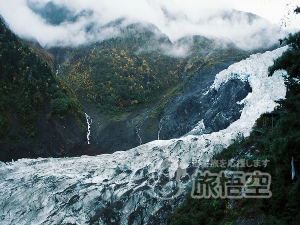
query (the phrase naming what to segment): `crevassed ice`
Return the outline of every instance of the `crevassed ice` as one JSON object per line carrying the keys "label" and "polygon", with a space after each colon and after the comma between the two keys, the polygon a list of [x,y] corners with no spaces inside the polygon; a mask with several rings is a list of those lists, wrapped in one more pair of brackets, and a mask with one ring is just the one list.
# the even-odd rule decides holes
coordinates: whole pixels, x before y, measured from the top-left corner
{"label": "crevassed ice", "polygon": [[[110,224],[116,222],[120,224],[128,224],[129,219],[134,217],[134,221],[139,221],[139,215],[146,225],[150,217],[168,204],[173,208],[179,203],[172,199],[166,201],[160,198],[160,194],[155,191],[154,184],[148,181],[155,176],[159,178],[159,174],[166,173],[164,165],[165,159],[169,160],[168,171],[169,180],[160,191],[175,190],[178,185],[173,178],[178,167],[183,169],[188,167],[194,158],[200,159],[204,162],[208,161],[214,153],[229,145],[239,132],[247,136],[258,117],[265,112],[272,111],[276,105],[274,101],[285,97],[286,90],[282,76],[286,71],[276,71],[272,77],[267,77],[267,70],[275,58],[279,57],[287,47],[283,47],[273,51],[254,55],[247,59],[233,65],[216,75],[214,83],[211,87],[217,90],[224,83],[233,78],[237,78],[248,82],[253,89],[243,101],[244,105],[240,119],[233,123],[226,129],[209,134],[204,134],[200,136],[190,135],[178,139],[166,140],[157,140],[123,152],[118,152],[108,155],[73,157],[75,158],[22,159],[8,164],[0,163],[0,224],[55,224],[72,223],[83,224],[97,221],[101,224]],[[205,125],[199,122],[200,129]]]}

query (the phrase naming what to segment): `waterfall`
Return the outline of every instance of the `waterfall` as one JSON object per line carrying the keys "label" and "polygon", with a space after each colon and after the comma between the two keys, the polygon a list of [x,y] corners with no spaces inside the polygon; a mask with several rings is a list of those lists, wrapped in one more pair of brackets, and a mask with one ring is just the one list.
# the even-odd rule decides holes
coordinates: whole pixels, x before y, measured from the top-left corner
{"label": "waterfall", "polygon": [[138,123],[135,127],[137,136],[138,136],[140,142],[140,146],[142,143],[142,139],[139,132],[140,130],[139,125]]}
{"label": "waterfall", "polygon": [[291,167],[292,165],[292,179],[293,181],[295,177],[295,173],[294,160],[292,156]]}
{"label": "waterfall", "polygon": [[56,72],[57,77],[59,75],[60,65],[58,65],[58,70],[57,68]]}
{"label": "waterfall", "polygon": [[160,140],[160,134],[162,127],[162,123],[164,119],[164,117],[160,119],[159,124],[158,137],[157,141],[158,140]]}
{"label": "waterfall", "polygon": [[134,127],[136,133],[138,138],[139,138],[139,143],[140,141],[139,145],[143,144],[142,143],[142,139],[140,135],[140,127],[139,126],[141,125],[141,121],[140,121],[136,124],[135,124],[133,119],[132,118],[131,122]]}
{"label": "waterfall", "polygon": [[87,141],[89,145],[90,143],[90,139],[91,129],[90,131],[91,127],[92,121],[91,117],[87,114],[85,113],[86,118],[88,127],[87,128]]}

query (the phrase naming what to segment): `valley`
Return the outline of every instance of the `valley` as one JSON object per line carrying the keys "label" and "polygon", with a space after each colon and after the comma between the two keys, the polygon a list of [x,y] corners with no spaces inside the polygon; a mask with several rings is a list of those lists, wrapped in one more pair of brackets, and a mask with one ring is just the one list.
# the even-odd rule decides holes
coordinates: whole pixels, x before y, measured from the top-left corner
{"label": "valley", "polygon": [[[257,118],[264,112],[272,111],[277,104],[273,101],[285,97],[285,89],[282,72],[278,71],[269,79],[267,75],[268,66],[272,64],[274,58],[280,56],[286,47],[274,51],[251,56],[250,58],[234,64],[218,73],[205,91],[199,95],[209,96],[216,92],[220,94],[226,92],[228,85],[235,87],[239,83],[250,86],[252,91],[244,95],[240,95],[241,113],[239,118],[227,127],[214,132],[205,132],[206,124],[199,124],[195,126],[190,135],[176,139],[166,140],[156,140],[129,150],[95,156],[85,156],[72,158],[24,159],[1,165],[0,170],[5,182],[1,183],[1,188],[9,195],[1,195],[2,201],[1,207],[7,213],[3,215],[3,221],[7,223],[23,223],[30,215],[33,223],[58,223],[65,224],[69,223],[132,224],[139,224],[143,222],[150,224],[165,224],[169,213],[183,201],[194,173],[200,168],[193,166],[193,162],[199,160],[207,164],[212,157],[226,147],[233,143],[238,134],[248,137]],[[181,170],[190,177],[187,181],[178,180],[177,175]],[[29,202],[29,206],[20,208],[25,202]],[[28,181],[33,188],[27,188]],[[21,193],[25,198],[18,198]],[[33,187],[44,187],[38,190]],[[235,105],[237,99],[232,99]],[[32,201],[28,201],[29,195]]]}
{"label": "valley", "polygon": [[[288,36],[288,31],[249,11],[245,12],[223,5],[210,7],[210,3],[194,5],[170,1],[157,2],[141,1],[135,4],[114,0],[97,3],[91,1],[21,0],[5,5],[3,0],[0,5],[0,87],[0,224],[116,224],[169,224],[173,225],[184,224],[192,225],[205,224],[297,224],[299,220],[299,143],[299,71],[299,32]],[[252,174],[245,181],[241,190],[235,185],[232,190],[238,194],[233,198],[199,197],[201,174],[218,173],[223,170],[229,187],[241,173]],[[247,198],[245,192],[258,182],[265,182],[258,172],[267,172],[271,183],[268,198]],[[203,193],[211,188],[219,191],[220,196],[228,192],[210,183],[202,189]],[[254,162],[253,166],[248,166],[249,161]]]}

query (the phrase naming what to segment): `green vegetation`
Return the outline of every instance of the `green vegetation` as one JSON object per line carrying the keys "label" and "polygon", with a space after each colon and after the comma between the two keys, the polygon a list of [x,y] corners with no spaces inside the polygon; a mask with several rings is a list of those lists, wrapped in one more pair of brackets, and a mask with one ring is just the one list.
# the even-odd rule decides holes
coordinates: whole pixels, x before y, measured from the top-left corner
{"label": "green vegetation", "polygon": [[[249,53],[246,52],[240,49],[232,43],[225,44],[216,40],[211,40],[206,38],[202,36],[192,36],[192,43],[187,54],[186,61],[185,72],[192,75],[193,74],[201,69],[212,67],[223,62],[230,61],[238,61],[245,58],[249,57]],[[186,42],[185,37],[178,42]]]}
{"label": "green vegetation", "polygon": [[54,56],[49,53],[37,42],[26,40],[22,39],[22,42],[26,45],[31,47],[34,51],[42,60],[46,61],[49,66],[54,70],[56,66],[55,65],[55,61]]}
{"label": "green vegetation", "polygon": [[178,93],[179,93],[183,86],[183,83],[180,84],[168,91],[166,95],[162,98],[161,99],[156,105],[153,110],[151,116],[153,118],[157,118],[163,113],[164,109]]}
{"label": "green vegetation", "polygon": [[73,114],[78,118],[84,118],[84,114],[75,94],[70,91],[56,76],[46,62],[42,61],[32,49],[21,42],[4,24],[0,19],[0,138],[3,138],[8,132],[13,125],[18,131],[26,135],[31,134],[41,115],[43,105],[45,101],[51,104],[51,114],[60,118],[65,118],[67,114]]}
{"label": "green vegetation", "polygon": [[[182,65],[180,59],[164,55],[160,50],[146,50],[152,46],[156,46],[154,34],[151,30],[144,30],[137,25],[131,25],[126,28],[120,37],[114,38],[89,46],[80,47],[74,50],[67,62],[62,65],[61,70],[62,77],[69,83],[76,94],[95,104],[103,113],[130,111],[146,104],[160,95],[162,91],[175,86],[179,83],[179,74],[182,70]],[[169,44],[167,38],[161,42]]]}
{"label": "green vegetation", "polygon": [[[82,46],[75,49],[69,48],[52,48],[49,51],[63,62],[61,66],[60,76],[68,83],[75,92],[78,97],[82,98],[98,107],[99,111],[107,115],[115,115],[124,112],[128,112],[138,108],[147,106],[149,102],[158,99],[164,92],[168,98],[162,99],[156,107],[153,113],[153,117],[157,117],[163,110],[166,104],[177,94],[182,90],[191,76],[200,69],[207,68],[226,61],[240,60],[247,57],[247,53],[230,44],[225,47],[220,46],[216,41],[199,36],[193,36],[191,40],[181,40],[182,44],[192,43],[188,52],[188,56],[184,58],[179,58],[167,55],[161,46],[167,46],[171,49],[173,45],[168,38],[155,27],[150,25],[146,26],[138,24],[133,24],[121,29],[121,34],[117,37],[87,46]],[[182,72],[187,72],[188,76],[187,80],[181,82],[180,77]],[[113,26],[118,27],[118,21],[108,26]],[[66,55],[67,61],[62,56],[62,55]]]}
{"label": "green vegetation", "polygon": [[[272,178],[271,187],[272,197],[264,199],[251,199],[245,198],[236,200],[220,199],[194,199],[188,194],[185,202],[172,213],[169,217],[169,224],[175,225],[176,224],[237,224],[246,221],[256,223],[263,221],[263,224],[299,224],[300,216],[300,207],[299,203],[300,193],[300,177],[294,180],[291,179],[291,163],[292,157],[298,162],[294,164],[299,174],[300,144],[300,85],[297,80],[300,78],[299,49],[300,45],[299,38],[300,32],[290,36],[286,40],[290,44],[290,48],[278,59],[274,63],[269,69],[271,75],[278,69],[286,69],[290,76],[286,78],[287,93],[286,99],[278,101],[279,105],[274,112],[279,115],[272,129],[272,119],[260,117],[257,121],[255,126],[251,134],[248,138],[238,137],[234,143],[218,154],[214,156],[213,160],[229,160],[235,157],[253,162],[255,160],[270,160],[266,167],[262,164],[255,168],[248,167],[230,168],[228,169],[249,172],[256,170],[270,173]],[[214,167],[209,170],[212,172],[218,172],[227,168]],[[266,122],[262,123],[265,118]]]}
{"label": "green vegetation", "polygon": [[283,53],[282,57],[279,58],[274,61],[274,65],[269,68],[269,72],[270,76],[277,70],[281,69],[285,69],[290,76],[295,78],[299,78],[300,70],[300,33],[293,34],[295,35],[290,34],[288,38],[286,38],[282,41],[286,41],[286,43],[290,46],[288,50],[287,51]]}

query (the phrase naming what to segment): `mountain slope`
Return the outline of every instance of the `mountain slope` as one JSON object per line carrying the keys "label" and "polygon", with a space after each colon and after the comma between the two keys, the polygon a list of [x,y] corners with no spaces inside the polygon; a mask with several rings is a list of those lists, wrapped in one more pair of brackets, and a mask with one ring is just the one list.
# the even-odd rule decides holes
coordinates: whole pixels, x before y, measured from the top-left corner
{"label": "mountain slope", "polygon": [[56,26],[61,24],[64,22],[69,22],[73,23],[77,21],[78,19],[82,19],[82,17],[89,18],[94,13],[91,11],[83,10],[78,13],[76,13],[72,10],[63,5],[59,5],[52,1],[48,1],[47,3],[43,5],[43,4],[31,1],[27,2],[29,8],[35,13],[42,17],[47,23]]}
{"label": "mountain slope", "polygon": [[205,37],[197,35],[192,36],[187,36],[177,40],[174,44],[179,47],[186,45],[188,46],[188,50],[185,57],[186,63],[184,71],[188,74],[194,74],[197,70],[212,67],[215,65],[228,61],[237,61],[245,58],[249,56],[249,53],[239,48],[233,43],[228,40],[227,41],[215,39],[209,39]]}
{"label": "mountain slope", "polygon": [[1,160],[9,160],[12,158],[62,155],[61,150],[62,147],[68,151],[74,147],[74,145],[84,141],[85,120],[81,105],[74,94],[62,81],[57,78],[47,63],[41,60],[32,48],[25,45],[7,28],[2,20],[0,22],[0,84],[0,130]]}
{"label": "mountain slope", "polygon": [[[77,95],[86,99],[98,106],[101,111],[107,114],[111,112],[126,111],[130,111],[138,106],[149,102],[159,95],[161,91],[178,84],[178,75],[181,70],[180,59],[165,55],[159,48],[160,44],[169,45],[171,44],[168,38],[162,34],[158,34],[157,28],[149,25],[144,27],[139,24],[132,24],[123,29],[119,37],[114,38],[90,45],[72,49],[70,55],[66,61],[61,64],[60,76],[68,82]],[[61,52],[57,49],[48,49],[52,54],[56,56]],[[116,27],[119,24],[111,24],[110,26]]]}
{"label": "mountain slope", "polygon": [[21,39],[22,43],[28,46],[30,46],[39,57],[41,59],[47,62],[47,63],[51,68],[53,71],[56,67],[56,62],[54,56],[52,55],[48,52],[35,40],[31,40]]}
{"label": "mountain slope", "polygon": [[[211,40],[201,36],[187,37],[174,44],[170,42],[169,38],[158,30],[154,25],[137,23],[123,26],[120,19],[106,26],[121,29],[118,37],[109,39],[102,42],[78,47],[53,47],[48,50],[55,58],[60,67],[58,76],[71,86],[84,107],[87,114],[92,117],[90,154],[109,153],[119,150],[125,150],[157,139],[160,128],[160,118],[168,114],[168,110],[163,110],[169,105],[174,105],[173,99],[180,95],[187,94],[186,86],[194,82],[194,78],[205,80],[214,80],[207,76],[209,70],[213,76],[227,66],[248,56],[246,52],[238,48],[231,43],[222,44],[217,40]],[[161,131],[161,138],[165,139],[178,137],[178,133],[167,132]],[[195,124],[193,122],[187,124],[186,130],[181,130],[180,135],[186,134]],[[203,89],[209,87],[209,82],[202,86]],[[237,113],[235,119],[239,118]],[[217,70],[213,69],[218,66]],[[205,72],[201,72],[204,68]]]}
{"label": "mountain slope", "polygon": [[[232,44],[222,44],[217,41],[208,39],[200,36],[186,37],[173,44],[170,42],[169,38],[158,30],[154,25],[148,24],[131,24],[123,27],[122,20],[118,20],[105,26],[110,27],[121,31],[117,37],[106,40],[102,42],[76,48],[50,48],[49,52],[53,54],[61,65],[60,76],[69,83],[78,96],[82,97],[98,106],[100,110],[106,114],[114,112],[130,111],[138,106],[142,106],[156,99],[163,91],[176,86],[182,81],[181,73],[186,71],[189,75],[202,68],[210,67],[225,61],[233,61],[243,59],[249,55]],[[179,49],[187,49],[187,53],[183,52],[177,56],[175,51]]]}

